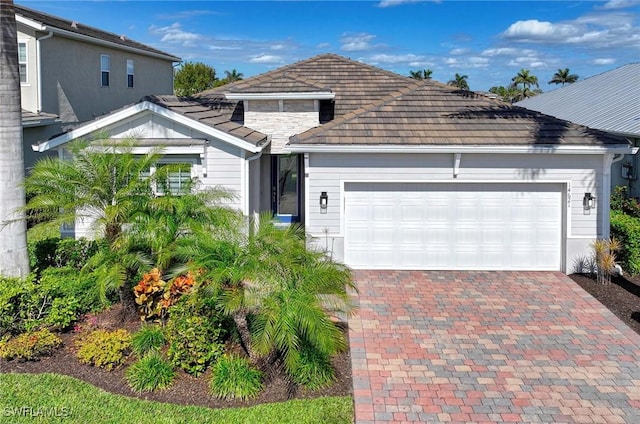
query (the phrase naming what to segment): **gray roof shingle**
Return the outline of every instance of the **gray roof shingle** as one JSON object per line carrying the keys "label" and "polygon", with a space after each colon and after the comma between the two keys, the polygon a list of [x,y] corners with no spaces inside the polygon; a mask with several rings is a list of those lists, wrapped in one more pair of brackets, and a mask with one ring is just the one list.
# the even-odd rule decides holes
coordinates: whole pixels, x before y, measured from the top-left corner
{"label": "gray roof shingle", "polygon": [[180,61],[180,58],[149,46],[129,39],[126,37],[88,26],[82,24],[74,21],[48,14],[15,4],[15,11],[16,14],[37,22],[43,25],[59,29],[80,35],[115,44],[126,48],[139,50],[143,53],[151,54],[155,56],[164,56],[166,60],[176,61]]}

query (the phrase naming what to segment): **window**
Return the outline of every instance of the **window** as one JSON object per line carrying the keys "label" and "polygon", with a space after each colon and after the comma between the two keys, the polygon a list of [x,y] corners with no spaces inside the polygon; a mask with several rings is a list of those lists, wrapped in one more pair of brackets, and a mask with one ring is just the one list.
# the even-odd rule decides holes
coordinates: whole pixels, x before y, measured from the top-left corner
{"label": "window", "polygon": [[105,87],[109,87],[110,65],[110,56],[108,55],[102,55],[100,56],[101,68],[101,86]]}
{"label": "window", "polygon": [[154,178],[152,186],[156,195],[164,195],[167,191],[173,195],[178,195],[188,192],[192,182],[191,170],[193,163],[172,162],[170,163],[160,163],[150,169],[143,171],[140,176],[143,178],[150,178],[153,174]]}
{"label": "window", "polygon": [[133,88],[134,86],[134,60],[129,59],[128,58],[126,62],[127,70],[127,87],[129,88]]}
{"label": "window", "polygon": [[272,158],[272,187],[273,211],[282,222],[296,222],[299,218],[299,177],[300,163],[299,156],[291,155],[274,155]]}
{"label": "window", "polygon": [[18,42],[18,56],[19,68],[20,82],[25,85],[28,81],[27,80],[27,46],[26,42]]}

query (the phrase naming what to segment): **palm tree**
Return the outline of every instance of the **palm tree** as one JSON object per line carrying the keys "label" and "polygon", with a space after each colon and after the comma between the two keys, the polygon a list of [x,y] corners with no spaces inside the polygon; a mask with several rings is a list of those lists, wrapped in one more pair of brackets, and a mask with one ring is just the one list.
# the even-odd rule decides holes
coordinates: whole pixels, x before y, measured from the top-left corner
{"label": "palm tree", "polygon": [[29,273],[29,264],[26,237],[26,222],[24,214],[25,194],[22,184],[24,177],[24,167],[21,110],[21,99],[18,58],[17,30],[13,0],[0,0],[0,98],[2,102],[0,109],[0,274],[5,276],[24,277]]}
{"label": "palm tree", "polygon": [[424,69],[422,70],[410,71],[410,78],[421,80],[431,79],[433,71],[430,69]]}
{"label": "palm tree", "polygon": [[462,90],[469,90],[469,86],[467,81],[468,77],[467,75],[461,75],[457,73],[456,73],[453,80],[448,81],[448,85],[457,87]]}
{"label": "palm tree", "polygon": [[488,92],[496,94],[501,100],[509,103],[513,103],[514,101],[518,100],[520,95],[520,91],[513,85],[509,85],[508,87],[500,86],[495,86],[490,88]]}
{"label": "palm tree", "polygon": [[562,86],[576,82],[579,77],[577,74],[571,74],[569,68],[563,68],[565,69],[560,69],[554,74],[552,78],[549,82],[549,84],[562,84]]}
{"label": "palm tree", "polygon": [[184,244],[180,253],[191,260],[191,265],[209,284],[203,292],[216,298],[223,312],[233,318],[243,346],[252,361],[276,354],[282,357],[287,372],[295,376],[304,355],[303,349],[308,349],[323,358],[346,348],[346,342],[340,331],[330,319],[325,308],[348,311],[352,309],[347,289],[355,287],[347,268],[326,258],[323,253],[307,249],[304,230],[296,225],[283,229],[275,226],[271,215],[264,214],[255,222],[249,222],[247,228],[222,237],[202,232],[195,243]]}
{"label": "palm tree", "polygon": [[539,88],[538,79],[535,75],[531,74],[529,70],[521,69],[516,76],[512,77],[512,81],[516,87],[517,86],[522,83],[523,89],[529,89],[533,85]]}
{"label": "palm tree", "polygon": [[231,71],[225,70],[225,79],[227,83],[243,80],[243,73],[241,73],[237,72],[235,68]]}

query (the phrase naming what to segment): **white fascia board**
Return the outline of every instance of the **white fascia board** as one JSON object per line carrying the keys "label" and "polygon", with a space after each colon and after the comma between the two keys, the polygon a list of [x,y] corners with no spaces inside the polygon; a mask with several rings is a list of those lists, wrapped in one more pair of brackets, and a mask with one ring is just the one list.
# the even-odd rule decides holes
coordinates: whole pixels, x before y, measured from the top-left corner
{"label": "white fascia board", "polygon": [[541,154],[603,154],[607,153],[626,154],[636,154],[639,148],[624,145],[598,146],[561,146],[551,145],[529,146],[468,146],[446,145],[442,146],[428,145],[421,146],[405,145],[351,145],[347,146],[325,145],[294,145],[290,144],[285,147],[290,153],[405,153],[484,153],[507,154],[518,153]]}
{"label": "white fascia board", "polygon": [[37,31],[45,31],[47,27],[38,22],[25,17],[16,13],[15,18],[17,23],[22,24]]}
{"label": "white fascia board", "polygon": [[226,99],[231,100],[310,100],[308,99],[317,100],[331,100],[335,98],[335,93],[329,92],[292,92],[288,93],[284,92],[285,93],[225,93]]}
{"label": "white fascia board", "polygon": [[217,139],[228,143],[236,147],[255,153],[260,151],[269,143],[266,143],[262,146],[256,146],[238,138],[189,118],[148,101],[144,101],[118,111],[77,128],[69,132],[37,145],[32,146],[35,151],[42,152],[53,149],[72,140],[83,137],[103,129],[120,121],[128,118],[145,111],[150,111]]}

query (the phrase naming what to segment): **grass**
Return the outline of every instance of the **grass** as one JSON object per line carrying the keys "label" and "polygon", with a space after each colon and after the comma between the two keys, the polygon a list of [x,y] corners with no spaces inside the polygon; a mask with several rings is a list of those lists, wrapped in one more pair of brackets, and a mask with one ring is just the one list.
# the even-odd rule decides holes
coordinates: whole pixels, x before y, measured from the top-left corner
{"label": "grass", "polygon": [[[0,374],[0,423],[83,423],[108,424],[217,423],[293,423],[321,423],[328,424],[351,423],[353,418],[353,406],[351,397],[331,397],[306,400],[296,400],[280,403],[265,404],[247,408],[212,409],[195,406],[184,406],[147,401],[111,394],[74,378],[55,374]],[[39,412],[43,414],[37,418],[32,417]]]}

